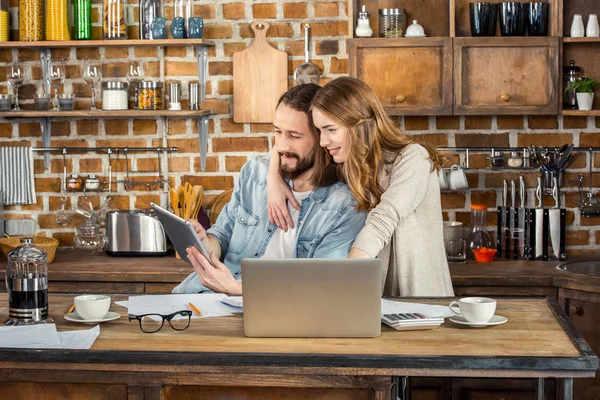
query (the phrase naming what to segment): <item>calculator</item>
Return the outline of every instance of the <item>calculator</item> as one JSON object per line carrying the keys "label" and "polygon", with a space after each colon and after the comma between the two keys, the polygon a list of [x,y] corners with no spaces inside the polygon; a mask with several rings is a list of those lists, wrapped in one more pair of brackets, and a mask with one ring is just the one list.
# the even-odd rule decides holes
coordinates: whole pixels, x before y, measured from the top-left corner
{"label": "calculator", "polygon": [[444,318],[436,317],[429,317],[420,313],[394,313],[390,314],[382,314],[382,322],[396,330],[416,330],[435,329],[444,322]]}

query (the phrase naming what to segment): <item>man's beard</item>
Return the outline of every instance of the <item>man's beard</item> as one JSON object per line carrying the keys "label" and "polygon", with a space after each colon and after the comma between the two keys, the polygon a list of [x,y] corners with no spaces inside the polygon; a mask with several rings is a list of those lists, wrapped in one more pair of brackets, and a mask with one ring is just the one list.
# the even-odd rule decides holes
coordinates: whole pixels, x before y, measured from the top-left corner
{"label": "man's beard", "polygon": [[297,154],[289,152],[285,152],[283,153],[279,153],[280,156],[292,157],[297,160],[296,166],[292,169],[285,165],[281,164],[280,168],[282,175],[284,179],[294,179],[301,175],[308,170],[314,166],[315,160],[315,155],[312,151],[308,156],[304,158],[300,158]]}

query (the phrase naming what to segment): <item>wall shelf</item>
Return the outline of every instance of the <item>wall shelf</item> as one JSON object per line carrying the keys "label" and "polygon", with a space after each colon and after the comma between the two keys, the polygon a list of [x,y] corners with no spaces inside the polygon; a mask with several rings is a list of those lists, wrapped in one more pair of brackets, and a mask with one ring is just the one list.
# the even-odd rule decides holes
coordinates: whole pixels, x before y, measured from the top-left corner
{"label": "wall shelf", "polygon": [[213,42],[202,39],[178,39],[148,40],[133,39],[129,40],[80,40],[58,41],[14,41],[0,42],[0,48],[52,48],[69,48],[73,47],[77,48],[94,47],[156,47],[163,46],[167,47],[174,46],[214,46]]}
{"label": "wall shelf", "polygon": [[583,111],[577,110],[563,110],[562,113],[563,116],[600,116],[600,110],[596,109],[596,110]]}
{"label": "wall shelf", "polygon": [[149,118],[154,119],[158,117],[181,118],[199,118],[216,114],[214,110],[196,110],[192,111],[188,110],[177,111],[163,110],[122,110],[108,111],[100,110],[96,111],[78,110],[72,111],[21,111],[17,112],[13,111],[0,112],[0,118],[4,118],[8,119],[15,118],[58,118],[62,117],[69,118]]}
{"label": "wall shelf", "polygon": [[600,43],[600,37],[567,37],[563,38],[563,43]]}

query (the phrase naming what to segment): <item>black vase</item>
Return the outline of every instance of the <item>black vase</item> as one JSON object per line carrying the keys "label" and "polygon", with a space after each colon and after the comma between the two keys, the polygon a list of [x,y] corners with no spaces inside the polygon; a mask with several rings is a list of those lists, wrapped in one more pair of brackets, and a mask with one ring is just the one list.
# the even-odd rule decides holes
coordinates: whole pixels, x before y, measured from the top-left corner
{"label": "black vase", "polygon": [[529,36],[547,36],[548,32],[549,7],[549,3],[537,2],[531,2],[526,4],[527,16],[527,29]]}
{"label": "black vase", "polygon": [[469,3],[470,18],[471,36],[495,36],[498,8],[498,4],[494,3]]}
{"label": "black vase", "polygon": [[500,28],[502,36],[526,36],[526,9],[524,3],[512,2],[502,2],[500,5]]}

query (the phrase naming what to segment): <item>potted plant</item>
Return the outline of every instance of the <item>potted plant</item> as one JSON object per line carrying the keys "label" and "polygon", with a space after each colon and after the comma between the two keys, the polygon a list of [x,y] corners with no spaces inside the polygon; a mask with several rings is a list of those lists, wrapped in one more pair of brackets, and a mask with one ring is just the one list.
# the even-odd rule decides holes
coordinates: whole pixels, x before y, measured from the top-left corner
{"label": "potted plant", "polygon": [[565,91],[575,90],[576,92],[578,108],[583,111],[588,111],[592,109],[594,94],[593,88],[600,85],[600,83],[592,78],[582,78],[582,79],[572,82],[565,88]]}

